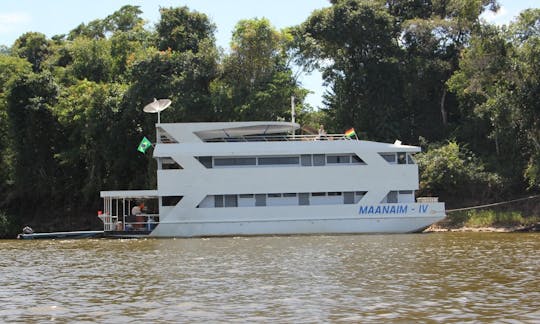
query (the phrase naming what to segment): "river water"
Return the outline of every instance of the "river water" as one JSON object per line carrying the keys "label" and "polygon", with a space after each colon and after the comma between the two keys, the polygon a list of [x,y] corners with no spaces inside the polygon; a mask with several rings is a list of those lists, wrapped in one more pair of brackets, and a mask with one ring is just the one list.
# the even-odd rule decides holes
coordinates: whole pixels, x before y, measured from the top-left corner
{"label": "river water", "polygon": [[540,235],[533,233],[433,233],[435,234],[250,237],[191,239],[143,239],[121,240],[98,239],[70,240],[0,241],[0,322],[60,322],[142,322],[147,323],[190,322],[276,322],[280,323],[373,322],[477,322],[540,323]]}

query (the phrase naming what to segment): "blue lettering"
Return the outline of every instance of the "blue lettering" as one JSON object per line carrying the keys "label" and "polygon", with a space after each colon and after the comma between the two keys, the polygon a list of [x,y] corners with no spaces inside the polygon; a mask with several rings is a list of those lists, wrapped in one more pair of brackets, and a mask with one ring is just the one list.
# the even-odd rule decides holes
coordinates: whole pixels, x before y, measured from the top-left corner
{"label": "blue lettering", "polygon": [[426,213],[428,208],[428,205],[419,205],[419,213]]}
{"label": "blue lettering", "polygon": [[[359,207],[359,214],[408,214],[408,205],[388,204],[390,205],[368,205]],[[419,205],[419,213],[426,213],[429,205]],[[414,207],[410,209],[414,212]]]}

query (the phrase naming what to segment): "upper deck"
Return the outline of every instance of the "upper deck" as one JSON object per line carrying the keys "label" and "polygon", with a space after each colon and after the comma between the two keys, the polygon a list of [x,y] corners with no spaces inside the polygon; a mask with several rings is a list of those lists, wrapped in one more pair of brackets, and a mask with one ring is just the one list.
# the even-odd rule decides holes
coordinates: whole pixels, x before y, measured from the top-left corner
{"label": "upper deck", "polygon": [[162,123],[156,124],[158,139],[158,143],[168,144],[169,143],[189,143],[212,142],[266,142],[287,141],[344,140],[356,140],[347,136],[343,133],[339,134],[296,134],[296,131],[301,128],[299,124],[290,122],[226,122],[196,123]]}

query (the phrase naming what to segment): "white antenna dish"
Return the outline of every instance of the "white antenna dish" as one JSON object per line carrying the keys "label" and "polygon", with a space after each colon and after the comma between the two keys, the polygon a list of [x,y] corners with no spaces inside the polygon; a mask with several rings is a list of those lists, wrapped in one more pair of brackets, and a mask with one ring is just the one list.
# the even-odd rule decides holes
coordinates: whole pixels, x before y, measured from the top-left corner
{"label": "white antenna dish", "polygon": [[160,99],[158,100],[154,98],[154,101],[146,105],[143,109],[144,112],[151,113],[158,113],[158,123],[160,123],[160,112],[164,110],[170,106],[172,101],[169,99]]}

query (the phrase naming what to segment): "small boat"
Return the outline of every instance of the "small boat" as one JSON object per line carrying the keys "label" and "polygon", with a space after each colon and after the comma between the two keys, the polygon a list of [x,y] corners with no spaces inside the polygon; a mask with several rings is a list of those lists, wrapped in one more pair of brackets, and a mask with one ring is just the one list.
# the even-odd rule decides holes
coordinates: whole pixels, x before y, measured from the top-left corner
{"label": "small boat", "polygon": [[18,235],[17,238],[20,239],[30,240],[33,239],[75,239],[90,238],[94,238],[103,237],[105,231],[72,231],[68,232],[60,232],[38,233],[23,233]]}

